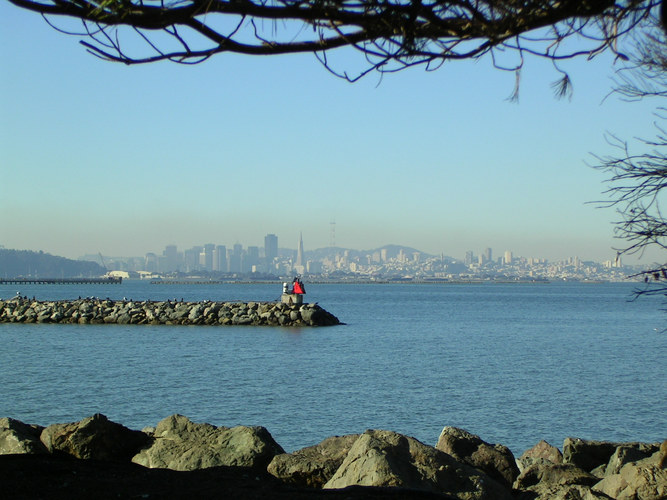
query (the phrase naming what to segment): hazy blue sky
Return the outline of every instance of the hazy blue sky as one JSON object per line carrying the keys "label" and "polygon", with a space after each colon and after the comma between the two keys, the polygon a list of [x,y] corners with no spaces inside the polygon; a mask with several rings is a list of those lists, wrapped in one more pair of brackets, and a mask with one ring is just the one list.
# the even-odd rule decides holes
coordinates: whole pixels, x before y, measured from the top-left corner
{"label": "hazy blue sky", "polygon": [[302,231],[306,250],[329,245],[331,222],[335,220],[336,245],[366,250],[391,243],[412,246],[424,251],[462,257],[465,251],[492,247],[497,255],[508,249],[524,257],[612,259],[614,211],[585,204],[601,197],[604,175],[586,166],[596,154],[613,153],[604,138],[607,131],[625,138],[654,136],[652,103],[624,103],[615,96],[602,101],[612,87],[613,68],[610,57],[564,63],[574,80],[573,100],[555,100],[550,84],[560,76],[548,62],[530,58],[524,70],[519,104],[506,101],[514,85],[514,74],[493,70],[490,61],[451,63],[434,72],[413,69],[385,77],[381,82],[373,75],[353,85],[331,76],[311,55],[258,58],[222,54],[196,67],[163,63],[132,67],[104,62],[86,53],[76,38],[53,31],[39,16],[0,0],[0,245],[75,257],[88,253],[129,256],[161,251],[168,244],[177,244],[181,249],[204,243],[262,245],[265,233],[277,233],[281,247],[295,247]]}

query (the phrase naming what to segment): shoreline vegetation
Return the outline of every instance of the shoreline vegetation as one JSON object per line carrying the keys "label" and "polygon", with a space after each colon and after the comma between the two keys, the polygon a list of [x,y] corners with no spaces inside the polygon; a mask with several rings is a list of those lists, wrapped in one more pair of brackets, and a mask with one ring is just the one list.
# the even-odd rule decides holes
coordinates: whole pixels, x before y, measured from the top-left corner
{"label": "shoreline vegetation", "polygon": [[0,300],[0,322],[25,323],[102,324],[173,325],[182,325],[237,326],[243,325],[258,326],[331,326],[342,324],[334,315],[325,310],[316,303],[300,304],[288,304],[281,302],[216,302],[212,301],[186,302],[182,300],[150,301],[115,300],[96,298],[80,298],[76,300],[41,301],[18,295],[10,300]]}
{"label": "shoreline vegetation", "polygon": [[77,422],[39,426],[8,418],[0,418],[0,481],[3,486],[3,498],[248,498],[349,498],[438,498],[468,500],[660,499],[667,496],[666,443],[622,443],[566,438],[561,451],[543,440],[517,458],[503,445],[489,443],[461,428],[444,427],[434,447],[389,430],[367,430],[360,434],[330,437],[318,444],[287,454],[264,426],[217,427],[209,424],[192,422],[185,416],[174,414],[140,431],[128,429],[99,413]]}

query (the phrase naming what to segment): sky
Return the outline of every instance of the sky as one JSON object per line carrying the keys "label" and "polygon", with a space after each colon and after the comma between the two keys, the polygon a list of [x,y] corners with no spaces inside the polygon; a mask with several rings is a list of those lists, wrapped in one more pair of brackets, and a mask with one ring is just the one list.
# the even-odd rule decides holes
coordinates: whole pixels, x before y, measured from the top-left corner
{"label": "sky", "polygon": [[[220,54],[197,66],[183,66],[168,62],[131,66],[102,61],[87,53],[75,37],[56,32],[39,16],[0,0],[0,243],[4,248],[39,250],[72,258],[100,252],[110,256],[142,256],[176,243],[180,250],[207,243],[263,246],[265,234],[277,234],[280,247],[296,248],[301,233],[306,251],[331,245],[362,250],[396,244],[460,258],[470,249],[477,254],[490,246],[498,256],[507,249],[519,256],[558,260],[570,257],[600,261],[611,259],[622,242],[613,237],[614,210],[588,203],[602,199],[606,175],[591,168],[596,156],[614,154],[604,135],[610,133],[626,139],[654,136],[654,102],[629,103],[609,94],[615,69],[611,56],[562,63],[574,80],[572,100],[555,98],[550,84],[560,77],[549,62],[529,57],[523,70],[519,103],[507,101],[514,87],[514,74],[493,69],[490,60],[453,62],[429,73],[418,67],[380,78],[373,74],[353,84],[332,76],[311,54],[265,57]],[[648,253],[641,262],[665,259],[657,253]],[[340,60],[357,55],[339,52]]]}

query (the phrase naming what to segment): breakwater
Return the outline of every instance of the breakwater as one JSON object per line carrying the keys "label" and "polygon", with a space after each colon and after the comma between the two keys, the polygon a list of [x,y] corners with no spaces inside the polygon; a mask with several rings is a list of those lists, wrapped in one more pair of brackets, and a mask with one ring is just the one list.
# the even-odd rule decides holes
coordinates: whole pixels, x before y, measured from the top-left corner
{"label": "breakwater", "polygon": [[341,324],[335,316],[316,304],[291,305],[278,302],[222,302],[204,301],[198,302],[168,301],[117,301],[109,299],[85,298],[76,300],[40,301],[19,296],[8,300],[0,300],[0,322],[25,323],[105,324],[198,325],[306,326],[329,326]]}
{"label": "breakwater", "polygon": [[122,278],[106,277],[108,278],[24,278],[0,279],[0,284],[77,284],[79,285],[84,284],[122,284]]}

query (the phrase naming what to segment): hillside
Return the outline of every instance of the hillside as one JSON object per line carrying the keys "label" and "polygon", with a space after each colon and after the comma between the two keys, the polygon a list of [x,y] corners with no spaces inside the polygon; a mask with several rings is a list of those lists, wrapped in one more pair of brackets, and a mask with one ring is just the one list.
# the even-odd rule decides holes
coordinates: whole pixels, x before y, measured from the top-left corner
{"label": "hillside", "polygon": [[73,260],[49,254],[42,251],[37,252],[25,250],[0,249],[0,278],[32,277],[37,278],[62,278],[85,277],[97,277],[103,275],[106,271],[103,267],[94,262]]}

